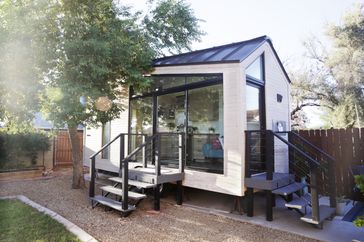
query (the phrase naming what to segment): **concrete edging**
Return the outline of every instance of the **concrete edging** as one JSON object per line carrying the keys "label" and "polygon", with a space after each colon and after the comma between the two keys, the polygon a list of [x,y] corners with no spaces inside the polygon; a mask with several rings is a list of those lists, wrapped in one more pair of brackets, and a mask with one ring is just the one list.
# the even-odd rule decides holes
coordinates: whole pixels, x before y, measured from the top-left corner
{"label": "concrete edging", "polygon": [[10,196],[0,197],[0,199],[17,199],[25,204],[26,204],[34,208],[40,212],[45,214],[49,216],[65,226],[67,230],[77,236],[81,241],[86,242],[98,242],[95,238],[79,227],[73,223],[63,217],[57,213],[47,208],[46,208],[39,204],[22,195],[18,195],[14,196]]}

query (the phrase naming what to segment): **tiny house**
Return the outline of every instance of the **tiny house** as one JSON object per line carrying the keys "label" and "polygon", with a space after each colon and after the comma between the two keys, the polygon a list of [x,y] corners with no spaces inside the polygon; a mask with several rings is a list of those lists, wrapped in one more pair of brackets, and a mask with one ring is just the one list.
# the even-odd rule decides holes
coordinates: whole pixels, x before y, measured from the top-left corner
{"label": "tiny house", "polygon": [[[126,107],[119,118],[103,125],[96,129],[87,127],[84,136],[84,166],[90,166],[90,180],[89,195],[93,207],[100,204],[116,209],[124,216],[136,208],[138,201],[146,197],[145,189],[154,189],[154,210],[160,210],[160,188],[165,183],[176,183],[177,203],[182,204],[183,186],[226,194],[246,199],[246,214],[253,217],[254,191],[262,191],[266,193],[266,220],[272,221],[276,195],[282,196],[286,202],[285,206],[302,214],[301,220],[322,227],[323,220],[332,216],[335,210],[335,160],[329,155],[294,132],[290,131],[290,80],[270,40],[267,35],[249,40],[157,59],[153,61],[154,70],[151,74],[151,84],[147,89],[140,91],[130,87],[125,98],[119,101]],[[319,192],[316,185],[321,177],[328,177],[327,183],[330,193],[330,206],[319,204]],[[105,171],[116,175],[108,178],[114,184],[100,187],[102,195],[95,195],[95,187],[96,173]],[[303,189],[309,184],[309,193],[304,194]]]}
{"label": "tiny house", "polygon": [[[270,39],[266,35],[254,39],[157,59],[152,63],[155,69],[151,76],[153,82],[150,88],[140,93],[130,88],[129,97],[122,100],[128,108],[117,119],[103,125],[99,129],[87,128],[84,137],[84,165],[89,166],[89,157],[114,137],[121,133],[152,135],[158,133],[172,135],[161,138],[161,166],[173,168],[179,158],[175,148],[178,146],[178,137],[173,135],[183,133],[185,146],[183,152],[184,171],[183,186],[201,189],[243,197],[245,190],[244,182],[245,172],[245,130],[288,130],[290,126],[290,81]],[[119,164],[120,148],[118,144],[113,144],[96,158],[96,169],[119,173]],[[287,147],[275,147],[275,172],[288,172],[288,158]],[[126,150],[132,151],[142,140],[135,137],[129,137]],[[257,149],[255,170],[264,169],[263,154]]]}

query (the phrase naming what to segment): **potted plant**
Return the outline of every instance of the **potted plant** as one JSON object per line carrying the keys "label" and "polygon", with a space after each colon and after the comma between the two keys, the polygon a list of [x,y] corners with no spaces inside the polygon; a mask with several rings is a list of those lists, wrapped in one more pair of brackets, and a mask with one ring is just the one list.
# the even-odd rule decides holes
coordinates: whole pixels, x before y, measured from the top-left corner
{"label": "potted plant", "polygon": [[347,204],[351,201],[350,200],[346,198],[344,197],[346,196],[339,196],[341,197],[337,197],[336,202],[337,202],[336,207],[336,214],[341,216],[345,215],[346,209]]}
{"label": "potted plant", "polygon": [[212,133],[210,134],[215,133],[215,129],[212,127],[211,127],[207,130],[209,130],[209,133]]}

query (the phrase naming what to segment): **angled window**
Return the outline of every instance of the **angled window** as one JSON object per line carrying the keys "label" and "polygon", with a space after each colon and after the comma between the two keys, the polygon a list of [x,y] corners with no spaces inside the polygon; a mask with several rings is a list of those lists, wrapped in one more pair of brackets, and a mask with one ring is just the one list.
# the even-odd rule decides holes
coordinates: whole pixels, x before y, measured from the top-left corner
{"label": "angled window", "polygon": [[[100,146],[103,146],[110,142],[111,132],[111,127],[110,122],[108,122],[102,125],[102,145]],[[110,151],[109,147],[105,149],[104,149],[101,154],[101,158],[104,159],[109,159],[110,155]]]}
{"label": "angled window", "polygon": [[263,66],[263,55],[261,55],[251,64],[246,68],[246,73],[247,77],[253,78],[257,80],[264,81],[264,77],[263,72],[264,71]]}

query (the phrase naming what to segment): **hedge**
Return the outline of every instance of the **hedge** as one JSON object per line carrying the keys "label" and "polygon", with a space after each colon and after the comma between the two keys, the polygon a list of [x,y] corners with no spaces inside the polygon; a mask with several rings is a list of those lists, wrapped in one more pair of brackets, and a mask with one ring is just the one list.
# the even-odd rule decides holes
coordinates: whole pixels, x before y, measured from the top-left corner
{"label": "hedge", "polygon": [[36,166],[39,152],[49,151],[50,147],[50,141],[49,137],[46,133],[38,132],[20,133],[14,134],[10,134],[0,130],[0,170],[7,170],[20,169],[32,167]]}

